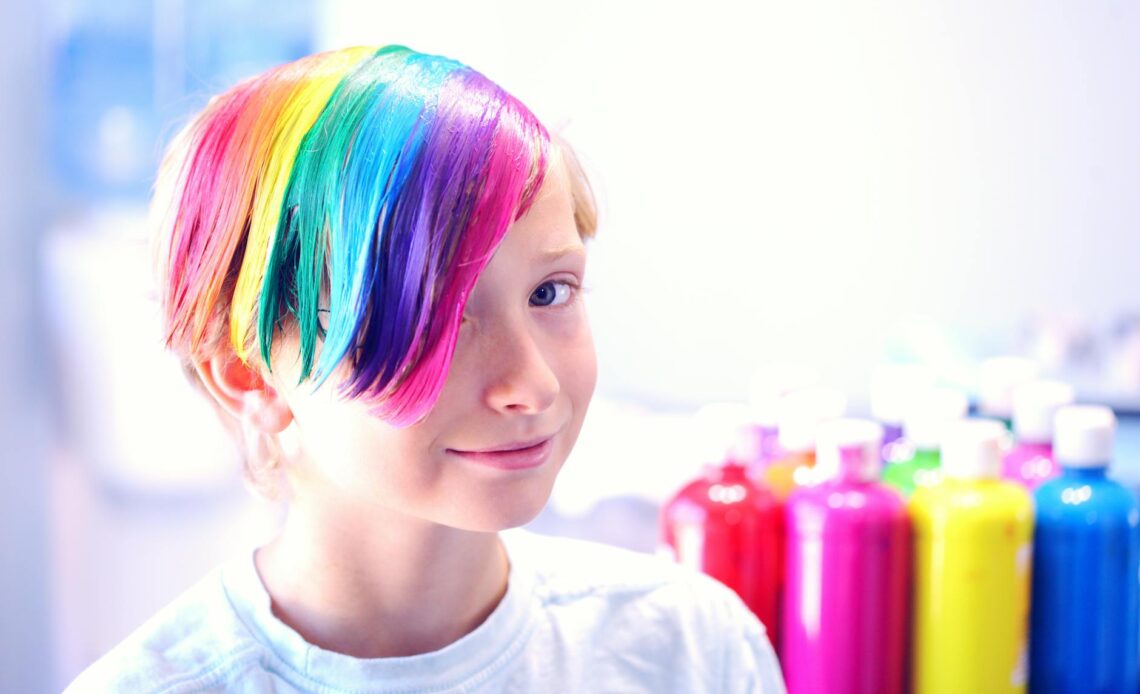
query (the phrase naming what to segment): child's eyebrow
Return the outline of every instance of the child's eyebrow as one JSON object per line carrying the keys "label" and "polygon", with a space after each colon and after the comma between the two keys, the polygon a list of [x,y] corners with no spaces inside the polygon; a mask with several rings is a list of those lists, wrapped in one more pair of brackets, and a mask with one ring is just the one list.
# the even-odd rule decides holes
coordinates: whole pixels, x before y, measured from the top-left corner
{"label": "child's eyebrow", "polygon": [[539,254],[539,258],[542,262],[549,263],[571,254],[585,254],[585,246],[579,243],[559,248],[551,249],[543,251]]}

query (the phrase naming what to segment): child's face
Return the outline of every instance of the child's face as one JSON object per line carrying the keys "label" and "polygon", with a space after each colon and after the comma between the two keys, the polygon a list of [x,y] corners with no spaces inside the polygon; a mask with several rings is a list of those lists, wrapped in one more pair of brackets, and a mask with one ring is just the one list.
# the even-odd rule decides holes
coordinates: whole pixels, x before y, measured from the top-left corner
{"label": "child's face", "polygon": [[[333,379],[315,393],[308,382],[296,387],[297,371],[281,360],[274,381],[292,411],[300,456],[289,463],[295,503],[319,504],[328,511],[379,515],[395,513],[468,530],[491,531],[520,525],[532,519],[546,502],[558,472],[575,443],[595,387],[596,358],[584,302],[579,291],[585,272],[585,250],[575,227],[568,183],[560,167],[556,167],[527,215],[515,222],[479,279],[469,299],[450,370],[437,405],[421,423],[399,430],[370,415],[366,403],[337,399]],[[470,459],[456,451],[481,451],[552,436],[545,462],[525,469],[502,469]],[[544,259],[544,253],[575,249],[553,260]]]}

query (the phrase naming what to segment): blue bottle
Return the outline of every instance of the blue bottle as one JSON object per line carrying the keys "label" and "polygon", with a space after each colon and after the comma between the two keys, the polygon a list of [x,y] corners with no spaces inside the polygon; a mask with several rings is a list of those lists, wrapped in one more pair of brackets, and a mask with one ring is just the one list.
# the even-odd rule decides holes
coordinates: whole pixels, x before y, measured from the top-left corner
{"label": "blue bottle", "polygon": [[1136,693],[1140,683],[1140,507],[1130,491],[1105,476],[1112,456],[1115,419],[1108,407],[1074,406],[1061,408],[1055,418],[1054,450],[1062,475],[1040,486],[1035,494],[1037,510],[1032,595],[1030,661],[1030,690],[1037,694],[1059,692]]}

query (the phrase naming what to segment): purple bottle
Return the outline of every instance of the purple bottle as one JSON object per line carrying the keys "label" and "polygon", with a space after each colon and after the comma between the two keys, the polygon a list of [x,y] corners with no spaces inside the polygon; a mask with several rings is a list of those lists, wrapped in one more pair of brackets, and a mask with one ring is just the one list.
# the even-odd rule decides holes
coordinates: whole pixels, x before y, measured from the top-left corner
{"label": "purple bottle", "polygon": [[1055,413],[1062,407],[1074,403],[1074,389],[1069,385],[1058,381],[1038,380],[1019,385],[1013,393],[1013,427],[1016,445],[1005,457],[1003,463],[1003,478],[1019,483],[1032,492],[1041,484],[1060,474],[1060,468],[1055,462],[1052,446]]}
{"label": "purple bottle", "polygon": [[873,421],[845,419],[821,424],[817,437],[817,473],[824,482],[795,490],[787,501],[785,583],[781,658],[789,694],[898,694],[904,691],[910,560],[910,523],[901,494],[879,482],[882,427]]}

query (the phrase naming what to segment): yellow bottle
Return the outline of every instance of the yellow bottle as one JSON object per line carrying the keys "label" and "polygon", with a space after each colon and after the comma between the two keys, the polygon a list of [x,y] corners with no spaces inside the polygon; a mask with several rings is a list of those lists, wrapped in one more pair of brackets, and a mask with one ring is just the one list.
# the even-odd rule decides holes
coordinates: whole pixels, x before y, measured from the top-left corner
{"label": "yellow bottle", "polygon": [[1029,596],[1032,548],[1033,508],[1031,499],[1020,486],[999,480],[1004,426],[995,420],[970,419],[948,424],[942,438],[943,481],[933,487],[919,488],[909,502],[914,531],[913,655],[912,672],[914,694],[977,694],[1025,692],[1027,679]]}

